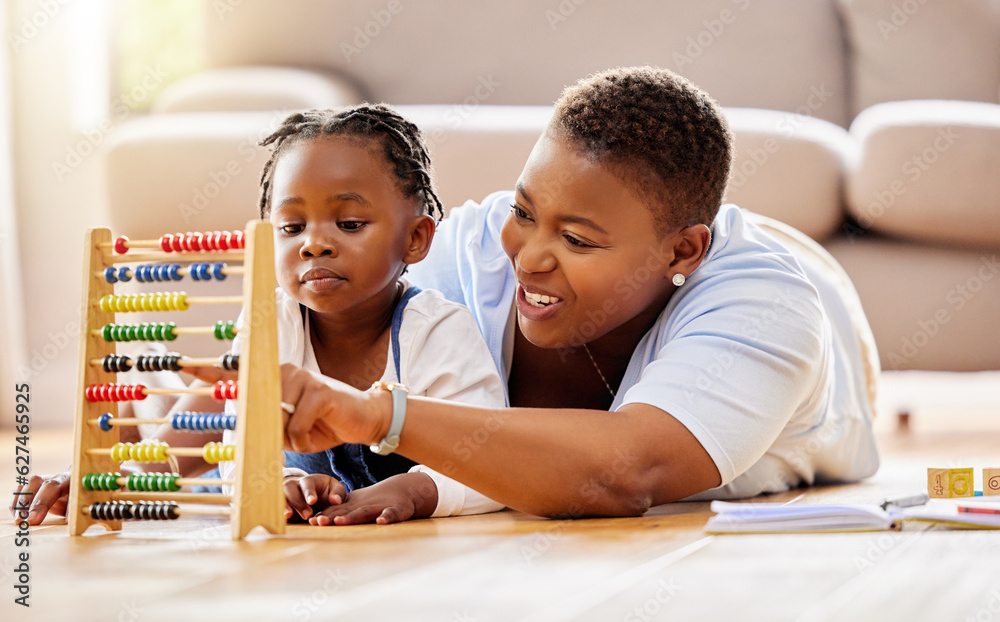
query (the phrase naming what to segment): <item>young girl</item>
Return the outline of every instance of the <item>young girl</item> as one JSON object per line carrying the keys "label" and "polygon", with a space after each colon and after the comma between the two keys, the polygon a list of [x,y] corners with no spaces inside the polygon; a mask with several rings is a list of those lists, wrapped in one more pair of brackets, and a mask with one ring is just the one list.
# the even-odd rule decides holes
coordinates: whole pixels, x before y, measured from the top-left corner
{"label": "young girl", "polygon": [[[431,184],[429,158],[419,130],[386,105],[365,105],[338,111],[317,110],[290,115],[262,144],[274,146],[261,178],[260,215],[274,225],[280,361],[363,391],[377,383],[405,384],[411,394],[484,406],[503,406],[503,387],[488,350],[468,309],[431,290],[421,290],[400,278],[406,267],[422,260],[428,253],[442,209]],[[503,506],[447,478],[390,452],[392,441],[380,444],[383,456],[360,444],[307,454],[286,453],[286,512],[320,525],[377,521],[382,524],[410,518],[495,511]],[[48,509],[64,509],[69,473],[32,483],[26,489],[37,491],[28,522],[38,524]],[[218,403],[206,398],[190,397],[179,400],[172,410],[218,410]],[[172,445],[203,443],[210,438],[167,430],[158,435]],[[181,471],[190,476],[207,468],[196,459],[180,460]],[[197,373],[204,381],[216,380],[211,368]],[[400,389],[389,387],[391,392],[375,390],[397,400]],[[224,478],[232,472],[232,463],[219,465]]]}
{"label": "young girl", "polygon": [[[469,310],[431,290],[421,291],[400,278],[407,266],[423,260],[429,249],[442,208],[431,186],[428,155],[418,129],[385,105],[368,105],[341,111],[314,111],[291,115],[262,145],[273,145],[273,153],[262,174],[260,212],[274,225],[280,360],[364,390],[377,382],[404,384],[412,394],[485,406],[503,406],[503,386]],[[335,514],[339,524],[376,520],[383,523],[410,518],[495,510],[502,507],[442,476],[420,467],[407,473],[413,463],[398,456],[375,453],[368,446],[350,445],[312,454],[287,453],[285,490],[290,509],[317,524],[329,524]],[[463,499],[459,503],[437,504],[436,487],[449,486],[448,500],[457,492]],[[351,505],[327,509],[348,499]]]}
{"label": "young girl", "polygon": [[[654,505],[692,497],[746,497],[814,482],[853,480],[871,475],[879,465],[871,425],[877,359],[869,330],[850,282],[824,251],[799,234],[722,203],[731,157],[731,137],[721,110],[705,93],[670,71],[643,67],[610,70],[584,80],[562,93],[551,122],[530,155],[513,193],[498,193],[455,210],[443,222],[432,254],[410,277],[470,306],[507,384],[510,408],[499,411],[410,397],[398,452],[433,468],[454,467],[450,475],[515,509],[546,516],[639,515]],[[392,408],[383,396],[327,386],[301,370],[284,368],[283,398],[297,406],[285,429],[291,447],[309,452],[347,442],[375,442],[387,433]],[[457,444],[499,417],[502,423],[475,451],[455,461]]]}

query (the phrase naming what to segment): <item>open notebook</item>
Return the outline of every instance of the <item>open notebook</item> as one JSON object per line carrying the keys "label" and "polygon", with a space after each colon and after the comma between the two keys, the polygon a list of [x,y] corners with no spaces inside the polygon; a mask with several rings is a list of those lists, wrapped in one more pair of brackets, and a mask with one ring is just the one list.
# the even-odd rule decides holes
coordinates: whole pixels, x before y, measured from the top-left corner
{"label": "open notebook", "polygon": [[709,519],[705,527],[706,532],[719,534],[742,533],[799,533],[873,531],[887,530],[909,522],[928,522],[956,528],[987,529],[1000,529],[1000,497],[980,497],[975,499],[932,500],[925,505],[905,508],[889,507],[886,511],[877,505],[857,504],[816,505],[802,504],[712,502],[711,510],[717,514]]}

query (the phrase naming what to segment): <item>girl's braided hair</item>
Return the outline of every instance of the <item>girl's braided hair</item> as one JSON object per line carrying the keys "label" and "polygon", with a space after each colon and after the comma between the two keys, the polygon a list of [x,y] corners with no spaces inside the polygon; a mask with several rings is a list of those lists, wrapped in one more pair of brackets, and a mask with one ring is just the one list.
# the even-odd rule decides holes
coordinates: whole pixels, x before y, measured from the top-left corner
{"label": "girl's braided hair", "polygon": [[363,104],[357,106],[336,110],[325,109],[294,113],[287,117],[278,129],[260,142],[261,146],[273,145],[271,156],[263,168],[260,184],[261,190],[259,204],[261,218],[266,218],[271,208],[272,183],[275,165],[285,146],[298,140],[335,135],[370,138],[381,143],[386,161],[391,165],[399,188],[406,198],[419,198],[427,214],[440,221],[444,214],[442,205],[433,188],[430,157],[419,128],[405,119],[389,106],[384,104]]}

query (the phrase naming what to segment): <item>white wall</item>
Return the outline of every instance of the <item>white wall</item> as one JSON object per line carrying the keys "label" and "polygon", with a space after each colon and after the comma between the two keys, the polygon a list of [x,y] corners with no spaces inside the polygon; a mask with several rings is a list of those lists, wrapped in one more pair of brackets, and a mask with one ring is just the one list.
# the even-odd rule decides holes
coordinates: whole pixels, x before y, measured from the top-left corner
{"label": "white wall", "polygon": [[[34,426],[71,425],[75,394],[82,277],[82,244],[85,230],[106,220],[103,210],[100,155],[97,151],[108,132],[92,128],[89,132],[75,126],[71,107],[74,95],[70,86],[70,43],[74,34],[72,25],[87,8],[85,0],[9,0],[7,29],[12,73],[13,107],[14,195],[21,275],[23,279],[23,298],[18,298],[24,317],[26,352],[13,358],[16,376],[31,382]],[[56,163],[68,166],[58,174],[53,168]],[[9,286],[15,284],[6,278],[0,285]],[[69,157],[74,151],[81,159]]]}
{"label": "white wall", "polygon": [[[14,420],[14,386],[17,381],[15,369],[25,358],[24,320],[22,303],[21,274],[19,268],[19,246],[13,188],[13,149],[11,137],[12,121],[11,101],[10,48],[5,46],[0,51],[0,401],[0,427],[11,427]],[[8,32],[8,14],[0,11],[0,31]]]}

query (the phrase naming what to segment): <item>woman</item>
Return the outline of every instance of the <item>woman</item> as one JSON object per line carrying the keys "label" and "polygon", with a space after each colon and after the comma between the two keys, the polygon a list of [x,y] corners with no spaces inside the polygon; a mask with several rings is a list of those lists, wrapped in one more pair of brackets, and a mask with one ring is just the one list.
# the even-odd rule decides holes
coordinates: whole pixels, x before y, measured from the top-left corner
{"label": "woman", "polygon": [[[328,386],[322,377],[289,365],[282,368],[284,400],[296,408],[286,424],[286,444],[295,451],[319,451],[341,443],[398,441],[397,452],[455,479],[512,508],[544,516],[640,516],[651,506],[681,499],[746,497],[819,481],[847,481],[872,475],[879,465],[871,426],[876,362],[869,331],[850,284],[828,256],[801,235],[722,202],[731,159],[731,136],[718,105],[692,84],[668,71],[645,67],[608,70],[567,89],[557,103],[555,115],[527,161],[514,193],[500,193],[454,210],[441,225],[429,257],[411,270],[411,281],[470,306],[506,383],[509,409],[486,409],[377,391],[362,392]],[[338,512],[354,510],[349,498]]]}

